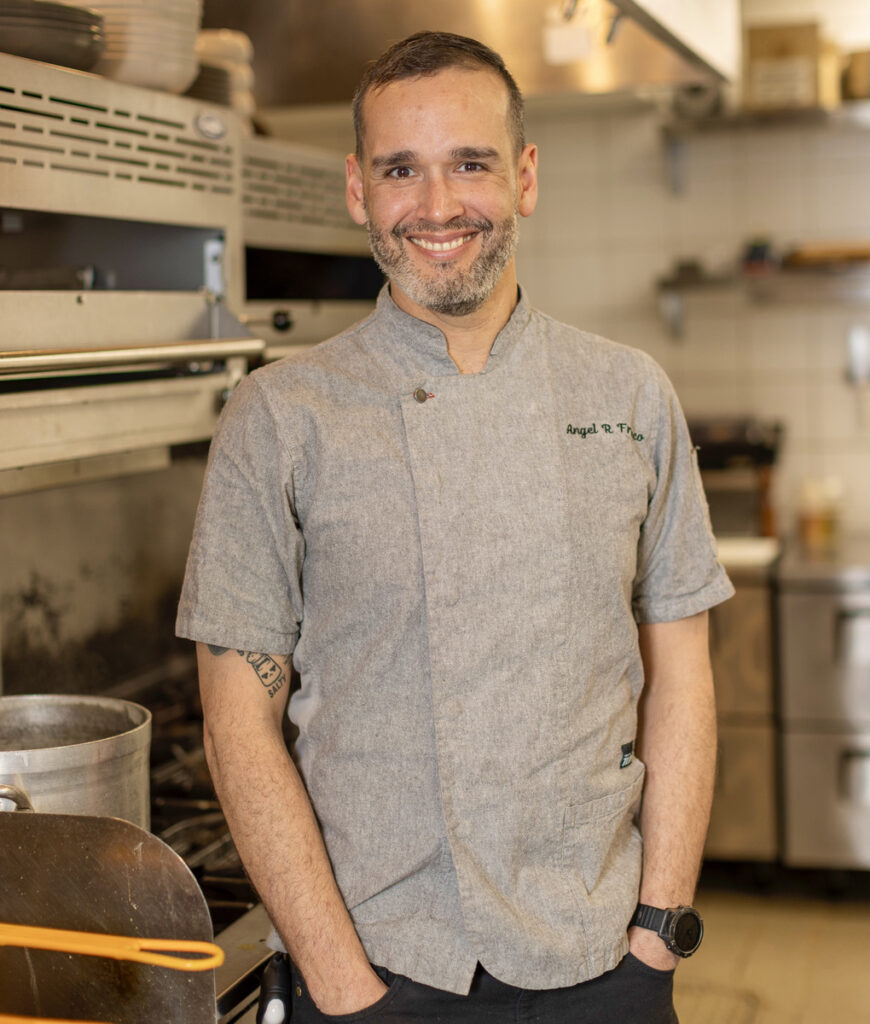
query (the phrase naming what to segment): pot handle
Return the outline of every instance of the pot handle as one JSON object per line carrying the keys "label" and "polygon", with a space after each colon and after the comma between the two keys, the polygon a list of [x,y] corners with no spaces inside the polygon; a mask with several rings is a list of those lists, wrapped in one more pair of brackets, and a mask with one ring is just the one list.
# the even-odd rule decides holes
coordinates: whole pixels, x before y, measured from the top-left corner
{"label": "pot handle", "polygon": [[[6,784],[0,784],[0,801],[4,800],[8,800],[15,804],[15,810],[31,811],[35,811],[26,791],[18,787]],[[0,811],[5,810],[1,806]]]}

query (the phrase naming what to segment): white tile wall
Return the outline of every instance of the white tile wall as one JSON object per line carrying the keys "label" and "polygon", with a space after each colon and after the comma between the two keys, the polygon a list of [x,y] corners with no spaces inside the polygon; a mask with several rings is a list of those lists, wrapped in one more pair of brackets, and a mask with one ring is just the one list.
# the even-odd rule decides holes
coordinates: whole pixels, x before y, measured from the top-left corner
{"label": "white tile wall", "polygon": [[688,415],[745,414],[781,420],[786,435],[775,486],[778,521],[785,532],[795,527],[801,483],[806,476],[839,476],[844,488],[843,522],[847,529],[870,531],[870,394],[862,395],[844,379],[848,325],[856,321],[870,324],[870,308],[831,303],[754,304],[737,288],[695,297],[686,303],[686,333],[679,341],[670,335],[658,310],[654,282],[679,258],[700,258],[714,272],[733,263],[751,236],[766,235],[780,248],[811,240],[870,239],[870,126],[832,129],[797,127],[700,135],[689,140],[685,153],[685,188],[677,195],[669,188],[657,112],[594,115],[587,112],[549,114],[531,111],[527,133],[541,148],[541,190],[537,211],[523,224],[518,262],[520,277],[535,304],[560,318],[648,350],[671,374]]}

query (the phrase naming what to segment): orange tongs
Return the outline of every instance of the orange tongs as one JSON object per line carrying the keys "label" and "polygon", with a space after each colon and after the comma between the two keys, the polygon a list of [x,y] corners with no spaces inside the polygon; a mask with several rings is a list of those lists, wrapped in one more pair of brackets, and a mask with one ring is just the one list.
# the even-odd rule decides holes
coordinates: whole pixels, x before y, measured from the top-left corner
{"label": "orange tongs", "polygon": [[12,1015],[0,1013],[0,1024],[108,1024],[108,1022],[87,1021],[73,1020],[66,1018],[50,1018],[16,1015]]}
{"label": "orange tongs", "polygon": [[[225,952],[218,946],[209,942],[190,940],[162,939],[112,935],[5,923],[0,922],[0,946],[14,946],[104,957],[119,960],[134,961],[184,971],[203,971],[222,965]],[[192,959],[182,954],[200,954]]]}

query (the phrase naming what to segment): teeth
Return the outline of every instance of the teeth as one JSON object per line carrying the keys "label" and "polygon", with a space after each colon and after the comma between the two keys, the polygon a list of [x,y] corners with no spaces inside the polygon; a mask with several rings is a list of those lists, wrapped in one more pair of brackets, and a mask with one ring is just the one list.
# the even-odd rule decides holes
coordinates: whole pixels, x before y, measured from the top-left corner
{"label": "teeth", "polygon": [[440,252],[453,250],[461,246],[474,236],[468,235],[449,242],[433,242],[420,238],[410,237],[410,240],[416,245],[430,251]]}

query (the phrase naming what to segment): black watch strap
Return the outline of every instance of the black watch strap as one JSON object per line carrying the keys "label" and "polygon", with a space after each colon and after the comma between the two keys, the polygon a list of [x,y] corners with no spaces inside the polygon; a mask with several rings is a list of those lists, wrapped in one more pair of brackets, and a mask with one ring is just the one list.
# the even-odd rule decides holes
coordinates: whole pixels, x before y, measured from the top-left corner
{"label": "black watch strap", "polygon": [[666,917],[668,910],[638,903],[630,924],[639,926],[660,933]]}

